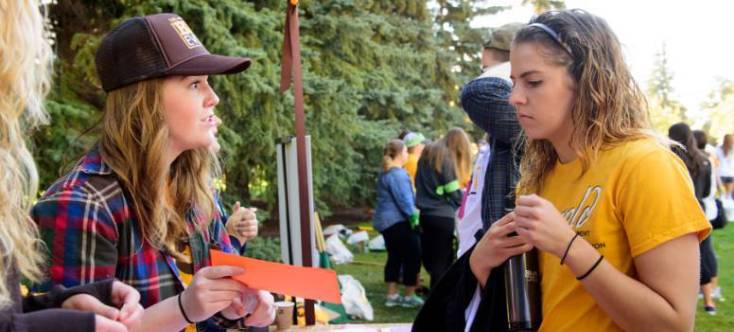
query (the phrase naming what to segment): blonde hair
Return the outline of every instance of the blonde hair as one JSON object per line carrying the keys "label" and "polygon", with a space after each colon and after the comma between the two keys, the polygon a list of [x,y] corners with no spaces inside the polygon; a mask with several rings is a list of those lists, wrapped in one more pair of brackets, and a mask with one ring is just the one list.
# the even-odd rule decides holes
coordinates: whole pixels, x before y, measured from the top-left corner
{"label": "blonde hair", "polygon": [[[547,11],[530,22],[541,23],[553,30],[559,36],[558,41],[547,32],[535,26],[526,26],[517,33],[513,43],[517,45],[523,43],[539,43],[547,62],[567,67],[568,73],[576,83],[576,95],[571,111],[573,126],[570,145],[581,162],[584,173],[600,150],[621,142],[646,137],[655,137],[666,145],[669,141],[653,133],[649,124],[646,100],[625,64],[619,41],[604,20],[582,10]],[[558,161],[558,155],[549,141],[525,139],[524,154],[520,166],[521,178],[518,184],[521,193],[532,193],[540,191],[546,176]]]}
{"label": "blonde hair", "polygon": [[43,108],[43,100],[50,87],[50,67],[52,54],[50,46],[44,35],[44,18],[39,11],[38,3],[34,1],[1,1],[0,6],[0,96],[0,161],[2,168],[0,175],[0,239],[0,281],[0,309],[12,304],[11,291],[6,282],[16,270],[24,277],[37,282],[42,275],[41,266],[43,261],[42,248],[36,225],[29,217],[29,211],[32,201],[37,193],[38,179],[37,169],[23,137],[29,130],[47,121],[47,116]]}
{"label": "blonde hair", "polygon": [[383,152],[383,162],[382,160],[383,171],[386,171],[394,167],[398,167],[402,166],[396,163],[395,159],[399,157],[404,149],[405,149],[405,145],[402,140],[398,139],[391,139],[385,146]]}
{"label": "blonde hair", "polygon": [[[107,97],[102,125],[100,148],[104,162],[115,172],[129,196],[143,236],[151,245],[167,251],[179,259],[188,261],[188,257],[181,255],[178,246],[189,231],[204,230],[217,213],[211,185],[214,173],[218,173],[218,165],[209,148],[202,148],[186,151],[179,155],[169,167],[165,167],[163,157],[169,142],[169,131],[165,125],[162,103],[163,78],[138,82],[109,92]],[[202,217],[187,228],[186,215],[196,209],[195,215]]]}
{"label": "blonde hair", "polygon": [[456,174],[457,179],[461,185],[467,183],[471,175],[471,148],[468,136],[461,128],[451,128],[443,138],[427,147],[422,158],[425,157],[438,173],[442,173],[442,166],[445,159],[449,158]]}

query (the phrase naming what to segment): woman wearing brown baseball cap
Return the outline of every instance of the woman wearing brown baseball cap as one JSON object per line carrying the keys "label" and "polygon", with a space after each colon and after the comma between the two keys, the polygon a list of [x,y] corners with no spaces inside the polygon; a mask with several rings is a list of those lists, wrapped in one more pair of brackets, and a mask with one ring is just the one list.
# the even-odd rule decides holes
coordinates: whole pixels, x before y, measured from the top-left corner
{"label": "woman wearing brown baseball cap", "polygon": [[160,331],[197,330],[269,325],[274,317],[273,297],[267,292],[250,289],[228,277],[247,272],[235,267],[210,267],[209,249],[215,248],[231,252],[235,251],[221,222],[211,184],[218,166],[208,147],[216,144],[217,120],[213,110],[220,101],[208,81],[208,75],[240,73],[249,67],[250,59],[210,54],[182,19],[173,13],[130,18],[111,31],[102,41],[96,55],[97,72],[107,96],[99,142],[79,161],[74,169],[50,187],[32,210],[32,216],[39,226],[52,258],[49,275],[51,284],[75,285],[106,278],[115,277],[135,287],[141,294],[141,304],[147,308],[143,317],[143,329]]}

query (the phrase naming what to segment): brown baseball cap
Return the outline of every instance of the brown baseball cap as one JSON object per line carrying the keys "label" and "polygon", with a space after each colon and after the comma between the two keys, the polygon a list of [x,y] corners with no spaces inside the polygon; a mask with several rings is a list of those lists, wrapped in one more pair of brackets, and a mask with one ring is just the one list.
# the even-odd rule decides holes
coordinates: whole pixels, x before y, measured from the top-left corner
{"label": "brown baseball cap", "polygon": [[251,60],[245,57],[235,57],[212,54],[204,47],[183,19],[175,14],[164,13],[140,17],[134,17],[125,21],[106,35],[101,42],[96,54],[96,68],[104,90],[108,92],[139,81],[172,75],[208,75],[237,73],[245,70],[250,66]]}
{"label": "brown baseball cap", "polygon": [[484,44],[484,48],[492,48],[497,49],[503,51],[509,51],[513,40],[515,35],[520,29],[527,24],[521,23],[508,23],[492,30],[489,40]]}

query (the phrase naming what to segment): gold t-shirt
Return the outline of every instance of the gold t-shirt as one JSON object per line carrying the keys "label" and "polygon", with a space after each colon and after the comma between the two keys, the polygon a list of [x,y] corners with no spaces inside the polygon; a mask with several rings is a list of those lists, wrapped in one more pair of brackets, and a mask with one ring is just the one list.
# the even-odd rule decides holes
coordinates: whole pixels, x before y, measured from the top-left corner
{"label": "gold t-shirt", "polygon": [[[600,152],[587,171],[582,174],[581,162],[577,160],[566,164],[557,164],[545,180],[542,192],[538,194],[552,202],[579,234],[603,255],[607,261],[620,271],[632,277],[637,277],[632,259],[667,241],[695,232],[702,241],[712,229],[694,195],[691,179],[684,164],[667,148],[653,139],[641,139],[624,143]],[[558,257],[547,253],[540,253],[540,260],[543,319],[540,331],[622,331],[600,307],[566,266],[561,266]]]}
{"label": "gold t-shirt", "polygon": [[415,187],[415,178],[417,171],[417,166],[419,157],[417,155],[413,154],[409,154],[406,162],[403,168],[407,171],[410,176],[414,189]]}

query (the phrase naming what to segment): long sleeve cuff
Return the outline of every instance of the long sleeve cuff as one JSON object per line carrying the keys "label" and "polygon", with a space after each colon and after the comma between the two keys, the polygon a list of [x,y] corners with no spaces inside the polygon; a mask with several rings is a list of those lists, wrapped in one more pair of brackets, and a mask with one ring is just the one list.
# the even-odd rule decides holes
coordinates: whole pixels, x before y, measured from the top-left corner
{"label": "long sleeve cuff", "polygon": [[245,318],[241,318],[236,320],[230,320],[224,317],[221,313],[218,313],[211,317],[209,321],[215,324],[216,326],[227,329],[246,329],[247,327],[244,322]]}
{"label": "long sleeve cuff", "polygon": [[247,242],[243,243],[240,243],[239,238],[238,240],[235,236],[229,235],[230,241],[236,253],[237,252],[241,257],[246,252],[247,244]]}
{"label": "long sleeve cuff", "polygon": [[24,312],[29,312],[51,308],[60,308],[65,300],[75,295],[82,294],[88,294],[98,299],[102,302],[108,305],[112,305],[111,295],[112,291],[112,285],[115,279],[108,279],[101,281],[87,284],[70,288],[66,288],[60,285],[54,286],[50,292],[39,295],[30,295],[23,299],[23,308]]}
{"label": "long sleeve cuff", "polygon": [[49,331],[62,332],[95,332],[95,315],[90,312],[86,312],[63,309],[49,309],[30,313],[18,314],[13,314],[10,320],[3,319],[0,323],[0,332],[45,332]]}

